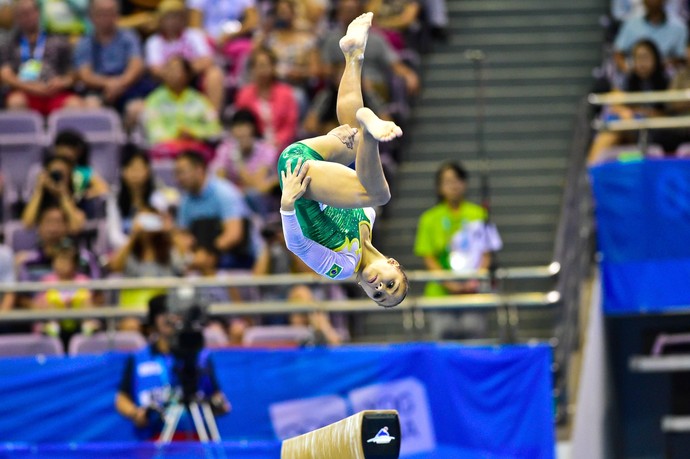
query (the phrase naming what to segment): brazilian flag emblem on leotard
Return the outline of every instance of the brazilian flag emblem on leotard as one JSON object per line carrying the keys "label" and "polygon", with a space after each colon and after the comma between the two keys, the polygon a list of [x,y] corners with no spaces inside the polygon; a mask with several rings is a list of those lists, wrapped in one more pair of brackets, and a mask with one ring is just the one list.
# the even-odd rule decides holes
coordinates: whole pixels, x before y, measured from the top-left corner
{"label": "brazilian flag emblem on leotard", "polygon": [[342,272],[343,268],[339,265],[334,263],[329,269],[326,274],[328,277],[334,279]]}

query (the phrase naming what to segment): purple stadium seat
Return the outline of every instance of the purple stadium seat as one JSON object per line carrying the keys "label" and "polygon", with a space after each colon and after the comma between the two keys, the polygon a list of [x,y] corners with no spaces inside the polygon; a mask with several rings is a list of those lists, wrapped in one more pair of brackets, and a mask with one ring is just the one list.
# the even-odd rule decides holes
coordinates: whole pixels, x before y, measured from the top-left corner
{"label": "purple stadium seat", "polygon": [[38,237],[36,231],[33,229],[26,229],[20,221],[12,221],[4,224],[3,229],[5,243],[12,248],[15,253],[26,250],[31,250],[36,248],[38,241]]}
{"label": "purple stadium seat", "polygon": [[689,158],[690,156],[690,143],[684,143],[680,145],[679,146],[676,151],[676,156],[680,158]]}
{"label": "purple stadium seat", "polygon": [[136,351],[146,346],[146,340],[140,333],[131,331],[118,331],[114,332],[99,332],[89,336],[81,334],[74,335],[69,342],[69,350],[68,352],[70,356],[90,354],[100,354],[115,350],[120,351]]}
{"label": "purple stadium seat", "polygon": [[203,331],[205,346],[211,348],[225,347],[229,345],[229,341],[227,336],[221,329],[210,327],[206,327]]}
{"label": "purple stadium seat", "polygon": [[258,326],[248,327],[245,332],[243,338],[243,345],[249,347],[295,347],[300,345],[313,339],[313,334],[310,328],[302,326],[287,326],[278,325],[274,326]]}
{"label": "purple stadium seat", "polygon": [[0,356],[5,357],[32,356],[36,355],[55,356],[64,356],[64,350],[60,341],[58,338],[37,334],[9,334],[5,335],[0,335]]}
{"label": "purple stadium seat", "polygon": [[54,139],[58,132],[67,129],[75,130],[82,133],[91,146],[91,156],[90,161],[92,166],[108,183],[113,184],[117,183],[119,171],[120,155],[120,147],[125,141],[125,136],[119,115],[113,110],[108,108],[87,110],[81,109],[65,109],[54,112],[48,119],[48,135],[50,139]]}
{"label": "purple stadium seat", "polygon": [[152,161],[152,167],[155,177],[162,182],[165,186],[173,188],[177,187],[176,179],[174,172],[174,161],[166,159],[160,159]]}
{"label": "purple stadium seat", "polygon": [[0,113],[0,167],[2,171],[5,183],[3,201],[5,210],[9,211],[10,206],[31,191],[28,187],[27,178],[27,172],[33,164],[40,163],[46,143],[46,139],[42,117],[35,111],[5,111]]}

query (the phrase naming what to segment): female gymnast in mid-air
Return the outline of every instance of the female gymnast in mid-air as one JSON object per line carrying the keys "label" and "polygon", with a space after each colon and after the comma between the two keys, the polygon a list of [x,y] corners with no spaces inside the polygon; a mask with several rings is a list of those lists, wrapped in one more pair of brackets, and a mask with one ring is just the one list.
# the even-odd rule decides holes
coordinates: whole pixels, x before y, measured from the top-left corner
{"label": "female gymnast in mid-air", "polygon": [[[307,139],[288,146],[280,155],[278,166],[282,191],[281,214],[287,247],[318,274],[334,279],[345,279],[355,274],[359,284],[368,296],[383,307],[396,307],[405,297],[408,290],[408,281],[398,262],[381,254],[371,243],[375,213],[372,207],[386,204],[390,198],[390,192],[379,157],[378,143],[390,141],[402,135],[402,131],[395,123],[379,119],[370,109],[362,107],[361,72],[367,38],[373,14],[367,13],[355,19],[348,27],[346,34],[339,42],[345,56],[346,66],[339,87],[337,102],[338,119],[342,125],[323,136]],[[346,167],[354,161],[356,170]]]}

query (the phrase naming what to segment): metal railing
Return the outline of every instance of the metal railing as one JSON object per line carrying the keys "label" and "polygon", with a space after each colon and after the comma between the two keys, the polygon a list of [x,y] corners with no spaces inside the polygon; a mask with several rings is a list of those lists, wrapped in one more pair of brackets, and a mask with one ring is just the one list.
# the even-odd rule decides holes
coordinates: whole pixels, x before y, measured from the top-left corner
{"label": "metal railing", "polygon": [[568,394],[567,384],[571,370],[570,355],[580,346],[580,307],[583,282],[589,277],[593,247],[593,227],[591,194],[586,170],[585,157],[590,138],[589,117],[589,105],[584,98],[579,105],[576,117],[566,178],[566,185],[561,206],[561,214],[554,247],[554,260],[559,264],[561,271],[558,279],[557,290],[561,296],[562,307],[558,308],[555,327],[554,365],[555,387],[557,402],[557,421],[562,423],[567,420]]}
{"label": "metal railing", "polygon": [[[500,311],[528,308],[549,308],[559,303],[561,297],[556,291],[515,293],[501,292],[455,295],[433,298],[411,295],[399,306],[390,310],[385,310],[368,299],[340,300],[327,300],[297,303],[284,301],[260,301],[210,304],[208,312],[212,316],[282,314],[314,311],[360,313],[386,312],[402,313],[404,317],[403,323],[408,331],[411,339],[415,339],[415,316],[421,311],[446,310],[498,310],[500,318],[506,316]],[[8,283],[0,284],[0,292],[42,292],[49,288],[60,289],[82,288],[94,291],[108,291],[149,288],[164,289],[196,288],[217,286],[226,287],[252,287],[306,284],[312,285],[329,284],[334,281],[308,274],[293,274],[256,276],[247,275],[223,275],[210,278],[177,278],[109,279],[80,282],[57,282],[48,284],[41,282]],[[125,308],[112,306],[66,309],[14,310],[0,313],[0,322],[30,322],[44,320],[101,318],[107,320],[110,327],[114,327],[115,319],[126,317],[145,317],[146,308]],[[555,279],[559,272],[559,265],[554,264],[547,266],[499,269],[495,276],[500,280],[541,279]],[[452,280],[489,279],[486,270],[463,273],[443,272],[411,271],[407,273],[409,282],[419,282]],[[510,327],[518,324],[502,321],[501,326]],[[507,330],[504,335],[508,336],[515,330]],[[349,281],[335,281],[345,283]]]}

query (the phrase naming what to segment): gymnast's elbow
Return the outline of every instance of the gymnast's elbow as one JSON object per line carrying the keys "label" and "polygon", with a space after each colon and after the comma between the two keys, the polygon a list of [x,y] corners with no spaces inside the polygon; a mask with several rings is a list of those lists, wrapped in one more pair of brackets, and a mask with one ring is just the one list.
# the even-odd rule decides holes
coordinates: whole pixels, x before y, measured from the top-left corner
{"label": "gymnast's elbow", "polygon": [[374,193],[369,195],[370,201],[367,205],[373,207],[378,206],[382,206],[388,203],[391,198],[391,194],[390,189],[387,184],[385,187],[378,191]]}

